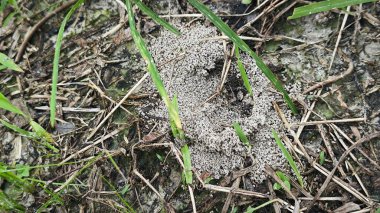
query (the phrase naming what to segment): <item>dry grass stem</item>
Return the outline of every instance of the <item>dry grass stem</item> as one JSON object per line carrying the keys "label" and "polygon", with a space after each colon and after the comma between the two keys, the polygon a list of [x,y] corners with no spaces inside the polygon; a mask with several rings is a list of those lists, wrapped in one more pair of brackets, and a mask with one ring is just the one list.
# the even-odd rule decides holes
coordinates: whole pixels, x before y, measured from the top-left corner
{"label": "dry grass stem", "polygon": [[286,129],[290,132],[293,137],[293,138],[301,150],[302,150],[304,157],[306,157],[309,163],[310,163],[313,161],[300,141],[296,134],[291,128],[288,121],[287,120],[284,114],[280,108],[275,101],[274,103],[273,101],[273,105],[276,111],[279,116],[279,117],[282,121]]}
{"label": "dry grass stem", "polygon": [[118,134],[123,129],[117,129],[104,136],[90,145],[89,145],[85,147],[73,154],[68,157],[59,163],[59,165],[61,165],[76,157],[77,156],[91,148],[92,148],[106,140]]}
{"label": "dry grass stem", "polygon": [[107,115],[96,127],[95,129],[91,131],[91,132],[87,138],[87,140],[91,139],[96,133],[101,126],[105,123],[116,110],[127,100],[129,96],[135,92],[141,85],[145,79],[149,76],[149,73],[146,73],[129,91],[120,101]]}
{"label": "dry grass stem", "polygon": [[164,198],[151,184],[148,180],[143,177],[141,173],[140,173],[135,169],[134,168],[133,173],[137,176],[152,190],[159,198],[162,202],[165,202]]}
{"label": "dry grass stem", "polygon": [[358,122],[365,122],[366,120],[366,118],[352,118],[348,119],[332,120],[315,121],[303,122],[298,123],[290,124],[290,127],[297,126],[303,126],[318,125],[323,124],[340,123]]}

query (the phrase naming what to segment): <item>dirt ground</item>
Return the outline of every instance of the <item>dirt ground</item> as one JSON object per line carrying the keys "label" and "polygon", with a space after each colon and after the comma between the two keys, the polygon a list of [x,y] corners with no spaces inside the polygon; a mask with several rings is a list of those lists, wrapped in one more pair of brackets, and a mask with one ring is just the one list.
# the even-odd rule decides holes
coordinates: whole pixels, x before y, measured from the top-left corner
{"label": "dirt ground", "polygon": [[[0,69],[0,90],[11,102],[52,134],[56,151],[40,141],[31,139],[0,125],[0,212],[253,212],[252,208],[265,204],[258,212],[380,212],[380,30],[380,2],[374,2],[351,6],[348,13],[337,9],[292,20],[287,19],[295,7],[310,3],[306,1],[267,0],[244,5],[239,0],[203,1],[246,41],[276,75],[294,100],[299,111],[298,115],[291,114],[282,97],[271,85],[251,58],[242,53],[242,59],[253,87],[253,97],[248,94],[241,78],[231,42],[195,9],[184,0],[143,1],[151,8],[179,29],[183,35],[176,38],[135,7],[137,26],[156,62],[164,84],[171,97],[178,95],[180,116],[187,136],[186,140],[175,139],[171,133],[166,108],[147,74],[146,65],[133,41],[126,12],[116,1],[88,1],[75,12],[67,24],[61,48],[57,101],[57,124],[53,129],[49,124],[49,106],[54,52],[59,28],[73,1],[20,1],[17,8],[9,3],[0,14],[0,51],[17,62],[24,69],[23,74]],[[189,186],[183,182],[181,148],[185,144],[189,145],[192,158],[194,182]],[[303,179],[303,188],[272,137],[272,129],[278,132],[282,141],[294,159]],[[23,129],[32,130],[24,117],[0,109],[0,118]],[[240,123],[250,142],[251,150],[241,143],[232,126],[235,121]],[[274,183],[283,181],[275,174],[279,171],[285,174],[291,187],[274,190]],[[8,180],[6,175],[16,175],[15,182]],[[20,187],[20,182],[32,187]]]}

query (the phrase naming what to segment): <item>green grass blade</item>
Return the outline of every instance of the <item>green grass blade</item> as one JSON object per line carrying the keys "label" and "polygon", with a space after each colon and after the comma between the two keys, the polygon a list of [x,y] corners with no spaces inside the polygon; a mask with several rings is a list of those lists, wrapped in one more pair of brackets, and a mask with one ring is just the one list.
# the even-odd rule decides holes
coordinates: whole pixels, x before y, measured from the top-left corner
{"label": "green grass blade", "polygon": [[0,188],[0,211],[9,212],[25,212],[25,208],[21,205],[7,196]]}
{"label": "green grass blade", "polygon": [[288,19],[294,19],[320,12],[328,11],[335,8],[341,8],[346,7],[352,5],[366,3],[370,2],[374,2],[377,0],[325,0],[327,1],[323,1],[312,3],[311,4],[295,8],[293,12],[292,16],[288,17]]}
{"label": "green grass blade", "polygon": [[321,151],[319,155],[319,164],[322,165],[324,164],[325,160],[325,152],[323,151]]}
{"label": "green grass blade", "polygon": [[23,70],[16,64],[15,63],[15,62],[6,55],[0,52],[0,64],[4,66],[5,66],[5,67],[18,72],[23,72]]}
{"label": "green grass blade", "polygon": [[181,35],[180,34],[179,30],[174,27],[166,21],[158,16],[157,14],[144,4],[143,4],[141,0],[132,0],[139,8],[141,11],[150,17],[156,22],[164,27],[168,30],[172,32],[177,35]]}
{"label": "green grass blade", "polygon": [[54,58],[53,63],[52,87],[52,88],[50,100],[50,124],[53,128],[55,126],[56,106],[56,99],[57,91],[58,77],[59,63],[60,55],[60,51],[63,38],[63,35],[65,28],[67,22],[75,11],[75,10],[81,6],[84,1],[85,0],[78,0],[70,9],[68,13],[66,15],[60,26],[60,28],[57,36],[57,40],[55,46]]}
{"label": "green grass blade", "polygon": [[52,143],[54,141],[51,135],[42,127],[37,123],[32,120],[29,122],[33,130],[37,135],[39,137],[47,141],[48,142]]}
{"label": "green grass blade", "polygon": [[245,212],[246,213],[252,213],[262,208],[275,202],[277,202],[280,200],[276,199],[272,199],[274,200],[270,200],[254,208],[250,207],[249,206]]}
{"label": "green grass blade", "polygon": [[274,74],[265,64],[259,56],[253,51],[250,48],[232,29],[217,16],[207,7],[197,0],[189,0],[187,1],[204,15],[220,30],[233,41],[233,42],[237,47],[246,52],[255,60],[256,64],[261,70],[264,74],[272,83],[277,90],[283,94],[285,101],[293,113],[296,114],[298,113],[297,109],[294,103],[293,103],[285,89],[283,87],[281,83]]}
{"label": "green grass blade", "polygon": [[49,200],[44,203],[37,209],[36,213],[47,212],[49,211],[47,210],[49,206],[53,206],[55,204],[64,205],[64,202],[62,198],[60,197],[60,193],[55,193],[54,191],[50,190],[46,187],[46,183],[42,184],[38,184],[45,192],[47,194],[50,196]]}
{"label": "green grass blade", "polygon": [[127,9],[130,28],[133,39],[136,45],[139,50],[141,55],[146,62],[148,71],[157,89],[167,108],[169,113],[169,117],[173,120],[178,131],[182,133],[182,125],[180,120],[178,111],[175,108],[170,100],[160,76],[158,70],[150,53],[145,43],[140,34],[137,30],[135,24],[134,16],[130,0],[126,0],[126,5]]}
{"label": "green grass blade", "polygon": [[129,203],[129,202],[124,199],[120,194],[115,187],[115,186],[112,185],[110,181],[108,181],[102,174],[101,177],[107,184],[111,189],[124,205],[128,211],[127,212],[135,213],[135,211]]}
{"label": "green grass blade", "polygon": [[29,132],[23,129],[19,128],[19,127],[9,123],[9,122],[6,121],[2,119],[0,119],[0,123],[6,127],[24,136],[31,137],[32,137],[35,135],[31,132]]}
{"label": "green grass blade", "polygon": [[3,12],[6,7],[8,3],[8,0],[0,0],[0,12]]}
{"label": "green grass blade", "polygon": [[29,122],[33,130],[36,134],[38,138],[42,140],[41,142],[42,144],[43,145],[54,152],[55,153],[59,153],[59,149],[50,144],[54,141],[51,135],[42,127],[37,123],[32,120],[29,121],[31,122]]}
{"label": "green grass blade", "polygon": [[181,149],[181,151],[183,158],[184,168],[184,172],[185,180],[186,184],[192,184],[192,169],[190,153],[189,149],[186,143]]}
{"label": "green grass blade", "polygon": [[242,4],[250,4],[252,1],[253,0],[242,0]]}
{"label": "green grass blade", "polygon": [[[185,136],[183,131],[179,130],[176,126],[174,119],[171,116],[170,118],[170,124],[173,134],[174,137],[181,139],[185,139]],[[172,108],[173,106],[175,110],[179,115],[178,100],[177,95],[175,95],[172,100]]]}
{"label": "green grass blade", "polygon": [[251,144],[250,144],[248,139],[245,134],[241,128],[241,127],[236,121],[234,124],[233,122],[233,127],[240,140],[244,145],[248,147],[248,149],[251,149]]}
{"label": "green grass blade", "polygon": [[239,52],[239,48],[237,47],[235,48],[235,52],[237,59],[237,63],[241,76],[243,80],[244,85],[250,95],[253,96],[252,88],[247,75],[246,70],[241,60]]}
{"label": "green grass blade", "polygon": [[[288,177],[283,173],[280,171],[276,171],[276,175],[282,180],[284,184],[287,188],[288,189],[290,190],[291,188],[290,182]],[[278,190],[282,188],[282,187],[279,183],[275,183],[273,188],[276,190]]]}
{"label": "green grass blade", "polygon": [[21,115],[25,117],[26,117],[24,113],[10,102],[0,91],[0,108],[4,109],[11,112]]}
{"label": "green grass blade", "polygon": [[281,141],[276,131],[274,130],[272,130],[272,133],[275,139],[275,141],[279,147],[282,152],[289,163],[292,169],[296,175],[297,178],[302,188],[303,186],[303,181],[300,173],[293,159],[290,154],[285,147]]}
{"label": "green grass blade", "polygon": [[7,166],[1,163],[0,164],[0,178],[5,180],[11,184],[24,190],[28,192],[32,192],[34,190],[34,186],[30,183],[22,178],[16,175],[15,173],[7,171]]}

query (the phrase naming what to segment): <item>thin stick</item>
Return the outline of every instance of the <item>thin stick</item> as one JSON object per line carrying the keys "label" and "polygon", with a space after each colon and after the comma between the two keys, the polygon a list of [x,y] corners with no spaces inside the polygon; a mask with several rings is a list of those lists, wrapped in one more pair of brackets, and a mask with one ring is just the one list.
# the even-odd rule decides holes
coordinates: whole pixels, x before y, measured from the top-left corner
{"label": "thin stick", "polygon": [[[233,193],[229,193],[227,197],[221,212],[223,213],[227,213],[233,197]],[[234,182],[232,186],[234,188],[239,188],[240,183],[241,179],[241,177],[238,177]]]}
{"label": "thin stick", "polygon": [[195,199],[194,196],[193,191],[190,185],[188,185],[188,189],[190,194],[191,201],[192,203],[193,213],[196,213],[197,212],[196,207]]}
{"label": "thin stick", "polygon": [[[343,197],[321,197],[317,200],[320,201],[343,201],[347,198]],[[304,200],[309,201],[313,200],[313,197],[309,198],[311,197],[299,197],[299,200]]]}
{"label": "thin stick", "polygon": [[143,177],[141,173],[140,173],[135,169],[134,168],[133,173],[137,176],[150,188],[151,188],[152,191],[159,197],[162,202],[164,202],[165,201],[163,196],[154,188],[148,180]]}
{"label": "thin stick", "polygon": [[131,94],[133,94],[136,89],[139,88],[139,87],[143,82],[149,75],[149,73],[146,73],[133,87],[133,88],[129,90],[129,91],[117,105],[110,111],[107,115],[98,125],[90,134],[87,138],[87,140],[91,139],[102,125],[106,122],[111,115],[125,102]]}
{"label": "thin stick", "polygon": [[275,109],[275,110],[280,118],[284,124],[285,128],[287,128],[289,132],[290,132],[294,139],[297,144],[302,151],[304,155],[310,164],[313,161],[300,141],[295,132],[291,129],[289,124],[284,114],[280,108],[277,104],[278,103],[274,102],[272,103]]}
{"label": "thin stick", "polygon": [[[317,101],[317,99],[316,99],[307,110],[307,111],[306,115],[305,113],[302,119],[300,120],[303,122],[307,122],[307,121],[309,118],[314,108]],[[299,138],[304,128],[304,126],[300,126],[298,129],[296,134],[297,138]],[[321,88],[317,93],[316,95],[319,96],[321,94],[322,90]]]}
{"label": "thin stick", "polygon": [[279,0],[276,0],[273,2],[267,7],[258,15],[253,19],[237,30],[237,34],[239,35],[244,33],[251,25],[259,19],[265,14],[268,12],[270,12],[272,8],[275,8],[283,3],[280,2],[279,4],[275,5]]}
{"label": "thin stick", "polygon": [[346,161],[346,163],[351,170],[352,170],[353,174],[362,188],[364,192],[367,196],[368,197],[371,195],[368,192],[368,191],[364,185],[356,171],[354,169],[350,162]]}
{"label": "thin stick", "polygon": [[[326,147],[327,151],[327,152],[332,160],[334,167],[337,163],[337,161],[334,153],[332,149],[331,144],[327,137],[325,133],[325,131],[322,125],[318,125],[318,129],[322,138],[323,141]],[[346,175],[342,168],[340,167],[338,167],[339,171],[342,175],[344,178]]]}
{"label": "thin stick", "polygon": [[366,118],[353,118],[349,119],[345,119],[335,120],[330,120],[316,121],[302,122],[298,123],[290,124],[290,127],[297,126],[303,126],[318,125],[322,124],[339,123],[357,122],[365,122],[366,120]]}
{"label": "thin stick", "polygon": [[[100,96],[105,98],[111,102],[111,103],[116,104],[118,103],[112,99],[105,94],[101,89],[90,80],[89,79],[89,84],[88,86],[96,90],[100,95]],[[122,106],[119,107],[129,114],[132,115],[132,113],[124,107]]]}
{"label": "thin stick", "polygon": [[251,196],[259,198],[269,198],[269,196],[265,194],[260,193],[246,190],[238,188],[228,187],[218,186],[210,184],[204,184],[204,188],[205,188],[209,190],[217,191],[221,192],[230,193],[232,192],[233,193],[247,196]]}
{"label": "thin stick", "polygon": [[107,139],[112,137],[113,136],[117,134],[121,131],[121,129],[117,129],[115,130],[103,137],[96,141],[90,145],[87,146],[83,148],[77,152],[71,155],[59,163],[59,165],[61,165],[77,156],[78,155],[84,152],[100,143]]}
{"label": "thin stick", "polygon": [[334,175],[334,174],[340,163],[342,163],[345,159],[351,152],[354,149],[359,145],[363,143],[371,140],[380,136],[380,132],[378,132],[367,136],[359,140],[349,147],[342,155],[337,163],[328,175],[320,189],[319,189],[312,202],[309,204],[308,209],[310,209],[323,192]]}
{"label": "thin stick", "polygon": [[[334,133],[336,132],[343,136],[344,138],[352,144],[354,144],[354,143],[339,127],[334,124],[330,124],[331,127],[335,130]],[[358,148],[359,152],[366,158],[368,159],[371,164],[375,166],[379,171],[380,169],[380,167],[376,161],[374,160],[365,152],[360,148]],[[359,165],[363,165],[358,161],[355,156],[351,155],[351,156],[354,160],[356,159],[356,161]],[[347,148],[347,146],[345,144],[343,145],[343,141],[340,141],[346,150]],[[363,168],[365,167],[363,166],[362,166]]]}
{"label": "thin stick", "polygon": [[[273,189],[273,185],[271,181],[269,179],[267,182],[268,189],[270,193],[270,200],[272,200],[276,199],[276,195]],[[275,213],[281,213],[281,209],[279,205],[277,205],[279,204],[275,202],[273,205],[273,206]]]}
{"label": "thin stick", "polygon": [[[362,194],[347,183],[345,182],[341,179],[336,176],[334,176],[333,175],[332,180],[344,189],[360,200],[367,204],[367,205],[371,205],[369,199]],[[313,168],[320,172],[322,174],[326,176],[330,175],[329,174],[329,171],[320,165],[314,162],[312,165],[313,165]]]}
{"label": "thin stick", "polygon": [[225,63],[224,69],[222,73],[222,80],[220,86],[217,91],[219,93],[221,92],[224,86],[224,84],[228,75],[228,73],[230,69],[233,55],[234,55],[235,47],[236,49],[235,45],[234,45],[231,50],[231,52],[226,51],[226,58],[224,63]]}
{"label": "thin stick", "polygon": [[56,9],[52,12],[48,14],[30,29],[25,36],[24,40],[21,45],[16,57],[15,61],[16,63],[20,61],[25,51],[27,45],[29,41],[32,37],[35,32],[48,20],[53,16],[69,7],[75,3],[76,3],[77,0],[70,0]]}
{"label": "thin stick", "polygon": [[[84,108],[66,107],[62,107],[62,111],[64,112],[71,113],[96,113],[101,111],[101,109],[99,108]],[[44,111],[49,111],[50,109],[50,107],[48,106],[38,106],[40,107],[36,107],[33,109]]]}
{"label": "thin stick", "polygon": [[[268,0],[266,0],[263,2],[254,9],[251,11],[247,13],[239,14],[216,14],[220,17],[238,17],[247,16],[251,14],[262,7],[263,6],[270,1]],[[198,18],[203,17],[203,14],[171,14],[167,15],[160,15],[161,18]]]}
{"label": "thin stick", "polygon": [[[337,39],[334,49],[331,59],[330,65],[328,71],[330,71],[333,64],[336,53],[341,39],[342,33],[344,29],[345,25],[347,21],[348,15],[348,13],[345,13],[342,23]],[[351,6],[348,6],[347,8],[347,12],[349,12]]]}

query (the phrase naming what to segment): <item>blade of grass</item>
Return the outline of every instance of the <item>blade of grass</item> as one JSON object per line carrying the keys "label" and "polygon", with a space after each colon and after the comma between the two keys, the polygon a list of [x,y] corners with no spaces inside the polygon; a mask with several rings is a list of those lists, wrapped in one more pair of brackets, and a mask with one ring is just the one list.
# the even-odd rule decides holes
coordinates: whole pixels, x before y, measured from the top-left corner
{"label": "blade of grass", "polygon": [[174,27],[171,25],[166,21],[158,16],[157,14],[144,4],[143,4],[141,0],[132,0],[139,8],[141,11],[150,17],[156,22],[164,27],[168,30],[172,32],[177,35],[181,35],[180,34],[179,30]]}
{"label": "blade of grass", "polygon": [[190,153],[189,149],[186,143],[181,149],[181,152],[183,157],[184,169],[185,183],[188,184],[192,184],[192,169]]}
{"label": "blade of grass", "polygon": [[312,3],[311,4],[295,8],[293,12],[292,16],[288,17],[288,19],[294,19],[320,12],[328,11],[335,8],[341,8],[346,7],[352,5],[366,3],[370,2],[374,2],[377,0],[325,0],[327,1],[323,1]]}
{"label": "blade of grass", "polygon": [[16,65],[12,59],[11,59],[6,55],[0,52],[0,64],[4,66],[5,66],[5,67],[18,72],[23,72],[23,71],[17,64]]}
{"label": "blade of grass", "polygon": [[303,186],[303,182],[302,177],[295,163],[295,162],[288,151],[287,150],[281,141],[276,131],[274,130],[272,130],[272,135],[274,136],[275,140],[275,141],[279,147],[282,152],[289,163],[299,182],[301,186],[302,188]]}
{"label": "blade of grass", "polygon": [[[286,187],[290,190],[291,188],[290,182],[288,177],[283,173],[280,171],[276,171],[276,175],[281,179]],[[274,183],[273,187],[275,190],[279,190],[283,187],[278,183]]]}
{"label": "blade of grass", "polygon": [[33,191],[33,185],[29,183],[29,182],[18,176],[15,173],[7,171],[7,166],[4,164],[0,163],[0,178],[1,178],[14,185],[17,187],[21,188],[26,191],[29,192]]}
{"label": "blade of grass", "polygon": [[29,132],[14,125],[2,119],[0,119],[0,123],[6,127],[24,136],[32,138],[38,142],[41,138],[42,140],[41,144],[45,146],[49,149],[58,154],[59,150],[49,143],[53,143],[53,139],[51,135],[42,127],[37,123],[31,120],[30,119],[30,124],[34,132]]}
{"label": "blade of grass", "polygon": [[323,151],[321,151],[319,155],[319,164],[322,165],[324,164],[325,160],[325,152]]}
{"label": "blade of grass", "polygon": [[104,156],[104,152],[101,152],[99,153],[91,159],[86,162],[81,168],[80,170],[74,172],[60,187],[54,190],[55,193],[59,193],[63,191],[62,190],[68,187],[71,183],[72,182],[81,174],[87,169],[95,163],[101,158]]}
{"label": "blade of grass", "polygon": [[[170,118],[170,124],[174,137],[181,139],[185,139],[185,136],[183,131],[179,131],[177,127],[176,126],[174,119],[171,116]],[[179,113],[178,102],[177,95],[174,95],[173,99],[172,100],[172,105],[175,109],[177,113]]]}
{"label": "blade of grass", "polygon": [[30,120],[29,124],[30,124],[32,128],[37,135],[39,137],[46,140],[47,142],[52,143],[54,141],[51,135],[42,127],[37,123],[32,120]]}
{"label": "blade of grass", "polygon": [[0,12],[4,12],[3,11],[6,7],[8,3],[8,0],[1,0],[0,3]]}
{"label": "blade of grass", "polygon": [[197,0],[189,0],[187,1],[204,15],[220,30],[233,41],[233,42],[237,47],[246,52],[255,60],[256,64],[264,74],[272,83],[277,90],[283,94],[285,101],[293,113],[296,114],[298,113],[297,109],[294,103],[293,103],[285,89],[283,87],[281,83],[274,74],[265,64],[259,56],[253,51],[250,48],[232,29],[217,16],[207,7],[203,4]]}
{"label": "blade of grass", "polygon": [[19,128],[19,127],[9,123],[9,122],[6,121],[2,119],[0,119],[0,123],[6,127],[24,136],[31,137],[35,136],[34,135],[34,133],[26,131],[26,130]]}
{"label": "blade of grass", "polygon": [[21,205],[7,196],[0,188],[0,211],[9,212],[25,212],[25,208]]}
{"label": "blade of grass", "polygon": [[15,106],[0,92],[0,108],[2,108],[6,110],[23,116],[26,117],[26,115],[19,109]]}
{"label": "blade of grass", "polygon": [[239,48],[237,47],[235,48],[235,52],[237,59],[237,63],[241,76],[243,80],[244,85],[250,95],[253,96],[252,88],[247,75],[246,70],[241,60],[239,52]]}
{"label": "blade of grass", "polygon": [[102,174],[101,177],[107,184],[112,190],[115,194],[121,201],[124,204],[128,211],[126,212],[130,212],[134,213],[135,211],[132,207],[118,192],[116,188],[112,185],[110,181],[108,181]]}
{"label": "blade of grass", "polygon": [[60,51],[63,38],[63,35],[65,28],[67,22],[75,11],[77,9],[81,6],[84,1],[85,0],[78,0],[70,9],[68,13],[66,15],[60,26],[60,28],[57,36],[57,40],[55,46],[54,58],[53,63],[52,87],[52,88],[50,100],[50,124],[53,128],[55,126],[56,106],[56,99],[57,91],[58,77],[59,63],[60,55]]}
{"label": "blade of grass", "polygon": [[233,122],[233,127],[241,142],[246,146],[247,146],[250,151],[251,148],[251,144],[250,144],[248,139],[245,134],[241,128],[241,127],[236,121],[234,124]]}
{"label": "blade of grass", "polygon": [[147,47],[139,32],[137,30],[135,24],[134,16],[130,0],[125,0],[126,7],[128,14],[129,23],[133,39],[136,45],[139,50],[141,55],[146,62],[148,71],[157,89],[169,112],[169,116],[173,121],[180,135],[184,134],[182,129],[182,125],[180,120],[178,111],[175,108],[170,100],[160,76],[151,54],[147,48]]}
{"label": "blade of grass", "polygon": [[250,207],[249,206],[245,212],[246,213],[252,213],[262,208],[275,202],[280,202],[280,200],[278,199],[272,199],[274,200],[270,200],[254,208]]}
{"label": "blade of grass", "polygon": [[1,26],[5,28],[10,22],[18,13],[17,11],[14,11],[12,12],[4,19],[2,24]]}
{"label": "blade of grass", "polygon": [[55,192],[48,189],[45,185],[46,184],[38,184],[45,192],[47,194],[50,196],[49,200],[44,203],[38,208],[36,212],[38,213],[43,212],[47,212],[48,207],[53,205],[55,204],[64,205],[64,201],[63,200],[60,196],[60,193],[55,193]]}

